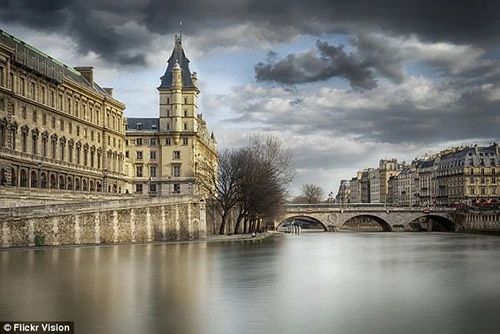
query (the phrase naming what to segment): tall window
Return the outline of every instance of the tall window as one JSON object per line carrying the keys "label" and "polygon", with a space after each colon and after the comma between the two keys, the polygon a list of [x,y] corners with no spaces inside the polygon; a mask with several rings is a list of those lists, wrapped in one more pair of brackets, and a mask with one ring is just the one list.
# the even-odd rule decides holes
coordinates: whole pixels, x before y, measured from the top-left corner
{"label": "tall window", "polygon": [[143,167],[141,166],[136,166],[136,176],[138,177],[142,177],[143,175]]}
{"label": "tall window", "polygon": [[173,165],[172,174],[173,177],[180,177],[181,166],[179,165]]}
{"label": "tall window", "polygon": [[186,146],[187,146],[189,142],[189,141],[187,137],[183,137],[182,140],[183,140],[183,144],[181,145]]}
{"label": "tall window", "polygon": [[179,160],[180,158],[180,151],[173,151],[173,159],[175,160]]}
{"label": "tall window", "polygon": [[35,83],[34,82],[30,82],[30,98],[34,100],[36,99]]}
{"label": "tall window", "polygon": [[150,177],[156,177],[157,175],[157,167],[155,166],[150,166]]}
{"label": "tall window", "polygon": [[136,157],[138,160],[142,160],[143,158],[143,152],[141,151],[137,151],[136,153]]}
{"label": "tall window", "polygon": [[23,152],[27,152],[27,133],[23,132],[22,133],[22,150]]}
{"label": "tall window", "polygon": [[156,151],[150,151],[150,160],[155,160],[156,158]]}

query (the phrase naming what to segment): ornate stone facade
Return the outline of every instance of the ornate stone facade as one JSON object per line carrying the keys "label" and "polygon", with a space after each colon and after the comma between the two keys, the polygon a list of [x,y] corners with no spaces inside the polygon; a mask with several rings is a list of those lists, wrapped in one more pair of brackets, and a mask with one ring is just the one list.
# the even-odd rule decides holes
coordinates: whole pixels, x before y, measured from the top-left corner
{"label": "ornate stone facade", "polygon": [[131,191],[135,193],[166,196],[188,194],[199,194],[204,192],[198,181],[201,172],[200,165],[215,167],[217,159],[216,144],[213,135],[209,133],[206,123],[198,109],[198,95],[197,74],[190,72],[189,61],[182,47],[182,40],[180,35],[176,35],[175,44],[165,73],[161,78],[159,89],[159,118],[128,118],[128,125],[126,133],[126,154],[132,185]]}
{"label": "ornate stone facade", "polygon": [[93,81],[93,69],[89,67],[70,68],[13,36],[0,30],[0,187],[48,188],[75,191],[125,193],[124,157],[125,131],[123,112],[125,105],[113,98],[109,88],[102,88]]}

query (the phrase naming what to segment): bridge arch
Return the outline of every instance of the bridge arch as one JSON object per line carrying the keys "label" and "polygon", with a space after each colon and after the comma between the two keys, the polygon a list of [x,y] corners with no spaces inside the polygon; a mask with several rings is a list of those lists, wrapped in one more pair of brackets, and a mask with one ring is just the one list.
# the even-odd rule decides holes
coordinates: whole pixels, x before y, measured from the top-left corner
{"label": "bridge arch", "polygon": [[313,222],[321,226],[321,227],[324,231],[328,231],[328,229],[326,225],[320,220],[312,216],[306,215],[292,215],[294,216],[287,217],[283,220],[276,226],[276,230],[278,230],[286,224],[286,223],[294,220],[309,221]]}
{"label": "bridge arch", "polygon": [[416,231],[441,232],[455,232],[457,229],[457,224],[449,217],[444,215],[434,214],[425,214],[415,218],[411,221],[406,224],[405,229]]}
{"label": "bridge arch", "polygon": [[339,226],[341,230],[343,226],[344,227],[355,219],[366,218],[368,218],[378,223],[384,232],[390,232],[392,231],[392,227],[390,223],[385,219],[379,216],[374,214],[364,213],[359,213],[361,214],[356,214],[349,217],[342,222]]}

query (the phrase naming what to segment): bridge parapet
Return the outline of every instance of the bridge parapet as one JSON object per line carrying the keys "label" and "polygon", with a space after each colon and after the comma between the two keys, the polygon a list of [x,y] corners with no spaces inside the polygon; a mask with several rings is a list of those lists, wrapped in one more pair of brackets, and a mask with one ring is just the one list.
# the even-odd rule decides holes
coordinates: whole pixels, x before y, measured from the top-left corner
{"label": "bridge parapet", "polygon": [[342,206],[326,204],[321,204],[317,205],[313,204],[294,204],[286,206],[285,211],[275,224],[275,228],[286,219],[294,218],[307,217],[315,220],[319,222],[324,226],[325,230],[334,231],[341,229],[346,222],[357,217],[370,217],[379,223],[386,231],[405,230],[409,229],[409,224],[422,217],[435,217],[451,221],[453,220],[452,213],[455,209],[439,207],[428,208],[406,207],[391,207],[383,205],[361,205],[361,204],[346,206]]}

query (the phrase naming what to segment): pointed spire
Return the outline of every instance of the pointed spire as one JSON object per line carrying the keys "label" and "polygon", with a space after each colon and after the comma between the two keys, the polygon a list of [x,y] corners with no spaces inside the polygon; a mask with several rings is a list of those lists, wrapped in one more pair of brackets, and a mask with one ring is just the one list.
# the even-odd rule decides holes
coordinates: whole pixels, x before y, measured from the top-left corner
{"label": "pointed spire", "polygon": [[175,35],[175,45],[177,46],[181,46],[182,44],[182,21],[180,21],[179,24],[177,31],[177,33]]}

